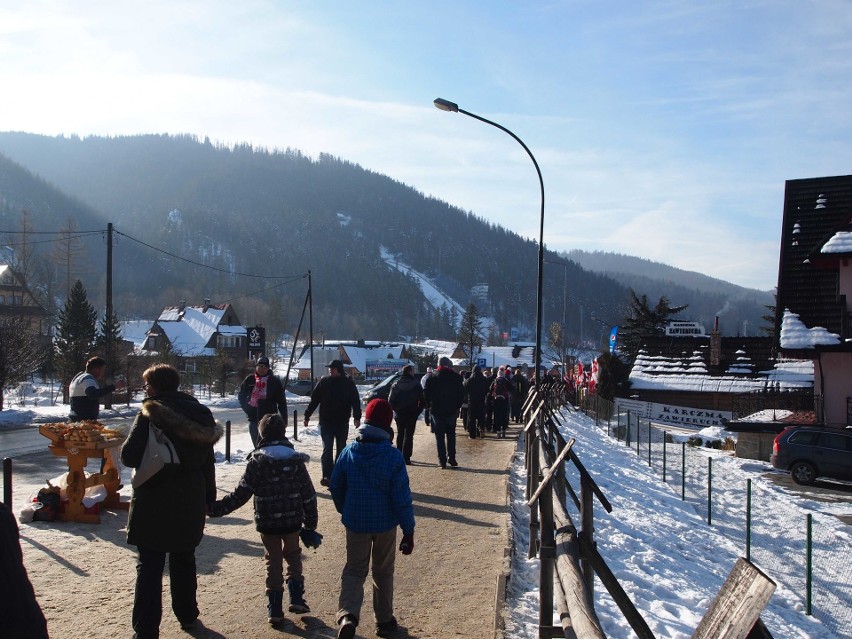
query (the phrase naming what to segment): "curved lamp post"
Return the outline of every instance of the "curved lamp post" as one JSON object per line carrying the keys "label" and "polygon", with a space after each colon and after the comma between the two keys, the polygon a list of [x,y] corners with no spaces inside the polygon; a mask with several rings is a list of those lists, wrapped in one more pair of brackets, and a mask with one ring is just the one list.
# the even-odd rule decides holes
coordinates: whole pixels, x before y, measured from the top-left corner
{"label": "curved lamp post", "polygon": [[444,111],[461,113],[502,130],[509,135],[521,145],[533,162],[539,180],[541,197],[540,230],[538,253],[537,292],[536,332],[535,351],[535,386],[539,388],[540,382],[541,350],[542,334],[542,305],[544,248],[543,241],[544,211],[544,189],[542,175],[538,163],[530,150],[522,140],[510,130],[499,124],[480,116],[462,109],[457,104],[437,97],[433,102],[437,108]]}

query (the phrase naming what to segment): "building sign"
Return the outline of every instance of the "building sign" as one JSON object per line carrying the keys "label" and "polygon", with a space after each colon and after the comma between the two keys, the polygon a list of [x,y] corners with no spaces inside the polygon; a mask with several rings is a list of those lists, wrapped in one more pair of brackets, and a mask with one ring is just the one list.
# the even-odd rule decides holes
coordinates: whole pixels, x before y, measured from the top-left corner
{"label": "building sign", "polygon": [[732,412],[709,409],[702,409],[616,398],[616,407],[618,412],[628,412],[642,419],[682,426],[699,428],[724,426],[723,420],[731,420],[733,416]]}
{"label": "building sign", "polygon": [[264,354],[265,350],[265,328],[259,325],[247,329],[247,335],[249,356],[253,358],[254,357]]}
{"label": "building sign", "polygon": [[705,329],[699,322],[693,322],[675,321],[668,324],[665,331],[666,336],[705,336]]}
{"label": "building sign", "polygon": [[392,374],[402,370],[404,366],[410,363],[408,359],[384,359],[367,359],[365,363],[365,380],[380,380]]}

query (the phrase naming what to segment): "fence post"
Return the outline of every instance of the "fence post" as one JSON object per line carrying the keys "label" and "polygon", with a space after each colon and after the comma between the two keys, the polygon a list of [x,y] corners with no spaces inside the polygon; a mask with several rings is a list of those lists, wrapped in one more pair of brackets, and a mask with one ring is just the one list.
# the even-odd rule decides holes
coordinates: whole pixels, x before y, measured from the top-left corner
{"label": "fence post", "polygon": [[299,441],[298,436],[298,411],[294,409],[293,414],[293,438],[295,441]]}
{"label": "fence post", "polygon": [[12,459],[6,456],[3,460],[4,495],[3,501],[12,511]]}
{"label": "fence post", "polygon": [[636,428],[636,447],[637,457],[641,454],[640,448],[641,432],[641,422],[639,417],[637,415]]}
{"label": "fence post", "polygon": [[682,441],[682,501],[685,501],[686,485],[686,443]]}
{"label": "fence post", "polygon": [[712,457],[708,457],[708,486],[707,521],[708,525],[712,525]]}
{"label": "fence post", "polygon": [[663,431],[663,464],[662,479],[664,483],[666,483],[667,461],[667,441],[668,433],[665,431]]}
{"label": "fence post", "polygon": [[627,417],[627,424],[625,434],[625,442],[627,447],[630,447],[630,440],[631,418],[631,414],[628,410]]}
{"label": "fence post", "polygon": [[812,571],[812,552],[813,548],[812,543],[812,531],[813,515],[808,512],[807,517],[806,564],[806,615],[812,616],[812,588],[813,584]]}
{"label": "fence post", "polygon": [[225,424],[225,454],[226,462],[230,463],[230,459],[231,455],[230,453],[231,443],[231,421],[227,420]]}
{"label": "fence post", "polygon": [[651,467],[652,465],[652,424],[650,418],[648,421],[648,466]]}
{"label": "fence post", "polygon": [[747,493],[746,516],[746,560],[750,562],[751,560],[750,556],[751,544],[751,520],[752,498],[752,480],[750,477],[747,481]]}

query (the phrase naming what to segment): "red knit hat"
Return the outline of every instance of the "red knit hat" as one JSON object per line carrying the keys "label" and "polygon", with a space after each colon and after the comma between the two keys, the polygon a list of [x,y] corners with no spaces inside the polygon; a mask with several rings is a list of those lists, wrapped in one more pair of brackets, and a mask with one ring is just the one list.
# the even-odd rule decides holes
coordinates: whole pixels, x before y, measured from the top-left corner
{"label": "red knit hat", "polygon": [[393,417],[393,409],[390,403],[386,400],[380,398],[376,398],[369,402],[366,408],[365,415],[365,421],[370,424],[385,429],[389,429],[391,425]]}

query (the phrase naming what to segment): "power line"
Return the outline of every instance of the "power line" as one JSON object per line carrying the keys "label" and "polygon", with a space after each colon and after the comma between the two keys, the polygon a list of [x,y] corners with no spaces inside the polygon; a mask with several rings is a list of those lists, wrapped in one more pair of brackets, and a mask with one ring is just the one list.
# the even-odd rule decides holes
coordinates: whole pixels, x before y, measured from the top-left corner
{"label": "power line", "polygon": [[[17,242],[3,242],[2,245],[7,247],[26,246],[44,243],[61,242],[84,237],[103,234],[107,230],[100,230],[98,231],[91,231],[69,234],[65,234],[60,237],[50,239],[33,241]],[[43,232],[41,233],[31,233],[34,234],[47,234],[50,232]],[[0,233],[6,233],[6,231],[0,231]]]}
{"label": "power line", "polygon": [[114,233],[122,236],[143,246],[171,257],[188,263],[225,274],[262,279],[274,279],[291,281],[300,278],[306,277],[306,274],[290,275],[263,275],[237,272],[224,269],[197,262],[151,245],[117,230]]}

